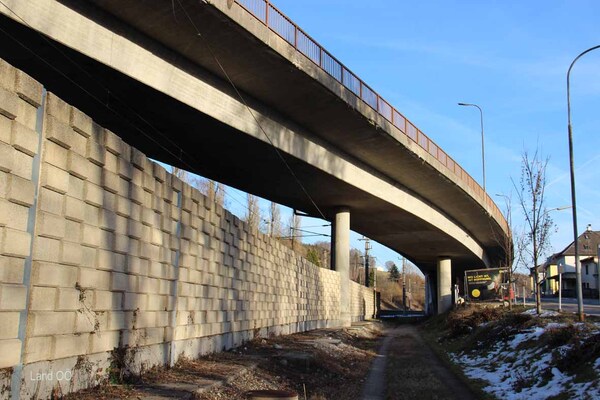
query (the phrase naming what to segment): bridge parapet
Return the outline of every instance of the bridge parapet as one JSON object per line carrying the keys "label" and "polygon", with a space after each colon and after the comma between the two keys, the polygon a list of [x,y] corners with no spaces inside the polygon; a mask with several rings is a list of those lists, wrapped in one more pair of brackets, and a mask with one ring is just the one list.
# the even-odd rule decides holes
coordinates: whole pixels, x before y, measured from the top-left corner
{"label": "bridge parapet", "polygon": [[492,216],[506,233],[510,229],[502,213],[493,200],[482,188],[457,162],[407,118],[322,46],[268,0],[233,0],[247,12],[295,48],[297,52],[304,56],[341,84],[367,105],[411,140],[436,159],[445,171],[464,183],[472,192],[480,203]]}
{"label": "bridge parapet", "polygon": [[[286,19],[265,8],[264,21],[248,12],[241,3],[228,0],[179,0],[174,6],[169,2],[136,2],[125,8],[119,0],[36,0],[10,3],[15,12],[6,12],[4,21],[10,32],[0,55],[41,82],[52,82],[51,90],[153,158],[188,170],[316,216],[315,204],[329,220],[341,205],[352,210],[351,228],[407,256],[427,273],[434,273],[439,256],[450,257],[457,270],[494,264],[504,253],[498,242],[508,234],[503,217],[474,181],[452,159],[364,83],[339,63]],[[295,174],[307,190],[302,191],[274,155],[273,146],[294,165]],[[12,42],[11,37],[19,37],[44,58],[32,57],[27,50]],[[85,65],[66,77],[57,76],[48,66],[71,71],[74,64]],[[108,90],[116,100],[108,108],[103,100]],[[133,124],[122,117],[131,115],[131,106],[139,113]],[[57,44],[51,49],[38,33],[46,35]]]}

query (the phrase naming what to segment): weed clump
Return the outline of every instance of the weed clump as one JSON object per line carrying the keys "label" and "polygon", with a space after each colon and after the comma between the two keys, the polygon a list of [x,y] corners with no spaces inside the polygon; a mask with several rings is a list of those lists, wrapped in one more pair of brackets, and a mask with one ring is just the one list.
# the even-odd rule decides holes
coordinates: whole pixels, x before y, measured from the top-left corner
{"label": "weed clump", "polygon": [[552,348],[556,348],[570,343],[577,340],[580,334],[580,330],[576,327],[571,324],[564,327],[551,328],[547,328],[540,338],[548,347]]}
{"label": "weed clump", "polygon": [[533,319],[532,315],[528,314],[520,313],[504,313],[502,320],[502,325],[512,326],[518,329],[524,328],[528,328]]}
{"label": "weed clump", "polygon": [[569,348],[562,356],[558,355],[556,360],[556,365],[559,370],[572,372],[579,368],[582,364],[591,363],[600,357],[600,333],[595,334],[586,338],[582,335],[580,331],[575,327],[578,333],[570,337],[565,344],[570,344]]}
{"label": "weed clump", "polygon": [[498,320],[503,315],[504,311],[499,308],[476,308],[470,307],[462,309],[455,310],[448,314],[447,321],[448,334],[445,339],[451,339],[469,334],[477,327],[489,322]]}

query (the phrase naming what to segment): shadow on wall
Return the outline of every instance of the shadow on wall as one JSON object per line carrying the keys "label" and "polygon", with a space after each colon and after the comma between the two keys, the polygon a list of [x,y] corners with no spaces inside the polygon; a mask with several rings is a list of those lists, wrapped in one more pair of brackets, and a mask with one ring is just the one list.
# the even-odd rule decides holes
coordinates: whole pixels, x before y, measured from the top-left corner
{"label": "shadow on wall", "polygon": [[[89,117],[49,92],[44,108],[44,124],[37,223],[33,238],[32,269],[25,343],[22,377],[41,370],[70,371],[79,377],[78,381],[49,380],[21,380],[21,398],[48,397],[53,393],[66,393],[96,384],[105,379],[120,380],[155,365],[173,364],[181,355],[192,357],[229,348],[258,336],[293,332],[336,324],[339,318],[339,274],[313,265],[277,241],[254,231],[232,214],[207,200],[200,192],[170,174],[112,132],[94,123]],[[312,157],[312,145],[296,136],[293,145]],[[274,139],[284,142],[281,131]],[[3,258],[7,245],[2,243]]]}

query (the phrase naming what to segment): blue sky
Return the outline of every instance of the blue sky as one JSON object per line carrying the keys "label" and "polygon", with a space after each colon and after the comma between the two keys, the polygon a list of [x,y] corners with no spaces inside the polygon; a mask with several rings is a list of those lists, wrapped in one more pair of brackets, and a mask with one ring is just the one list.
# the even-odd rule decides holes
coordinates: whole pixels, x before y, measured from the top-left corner
{"label": "blue sky", "polygon": [[[516,200],[511,178],[518,182],[520,174],[520,161],[523,148],[533,152],[538,145],[541,153],[550,158],[547,173],[547,207],[552,208],[571,204],[567,139],[566,74],[569,64],[582,50],[600,44],[600,1],[436,1],[274,0],[272,3],[393,105],[447,152],[481,184],[481,141],[478,111],[474,108],[457,106],[457,102],[477,103],[484,111],[487,189],[490,194],[513,194],[513,204]],[[600,49],[579,59],[571,75],[572,117],[575,141],[575,161],[580,233],[588,224],[600,231],[599,205],[600,201]],[[551,239],[553,251],[559,251],[573,240],[571,212],[566,210],[551,213],[557,228]],[[374,251],[380,264],[398,257],[395,253],[375,244]],[[359,248],[364,245],[353,235],[353,245]],[[496,203],[503,209],[505,200],[495,196]],[[306,220],[305,225],[315,225],[314,221]],[[518,211],[514,209],[515,219],[519,222]],[[232,201],[229,206],[236,208],[237,201]],[[243,199],[240,193],[232,195]]]}

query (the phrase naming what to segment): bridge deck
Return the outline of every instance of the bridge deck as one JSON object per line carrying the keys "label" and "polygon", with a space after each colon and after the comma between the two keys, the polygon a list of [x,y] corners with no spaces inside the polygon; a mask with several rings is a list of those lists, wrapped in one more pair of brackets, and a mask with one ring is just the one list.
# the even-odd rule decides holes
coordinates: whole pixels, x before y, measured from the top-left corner
{"label": "bridge deck", "polygon": [[[91,0],[95,5],[65,0],[60,3],[116,35],[169,62],[174,68],[213,86],[232,99],[238,99],[215,60],[220,62],[273,138],[281,141],[290,130],[294,149],[282,153],[327,217],[341,204],[352,209],[352,228],[404,254],[425,270],[432,270],[439,255],[450,256],[457,267],[479,266],[503,253],[498,243],[505,234],[506,223],[495,205],[474,181],[436,145],[398,113],[359,80],[357,91],[355,84],[329,73],[311,58],[296,49],[291,43],[235,2],[230,9],[225,0],[210,3],[188,0],[174,3],[149,1],[126,3],[116,0]],[[151,156],[315,215],[317,211],[298,187],[264,137],[250,136],[240,131],[242,125],[216,119],[146,83],[132,79],[124,71],[146,61],[136,54],[126,60],[111,60],[117,67],[94,55],[71,50],[78,43],[52,48],[29,29],[3,18],[1,25],[45,58],[40,60],[6,38],[2,54],[75,104]],[[440,213],[459,228],[454,230],[432,224],[427,215]],[[356,170],[376,180],[376,184],[347,184]],[[414,200],[429,207],[419,216],[407,205]],[[230,112],[237,118],[249,111],[238,101]],[[463,236],[483,247],[485,253],[478,253]],[[106,99],[111,109],[99,107],[98,98]],[[69,78],[48,68],[48,62],[64,72]],[[203,97],[204,93],[184,93],[192,97]],[[327,151],[313,152],[312,144]],[[156,141],[148,141],[146,134],[155,135]],[[91,96],[80,93],[82,85]],[[225,109],[232,104],[214,104]],[[286,143],[280,142],[279,147],[286,151]],[[80,71],[83,65],[89,76]],[[35,29],[45,30],[43,23]],[[186,18],[191,15],[193,26]],[[191,89],[179,87],[182,92]]]}

